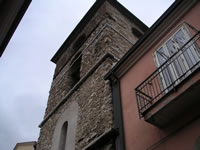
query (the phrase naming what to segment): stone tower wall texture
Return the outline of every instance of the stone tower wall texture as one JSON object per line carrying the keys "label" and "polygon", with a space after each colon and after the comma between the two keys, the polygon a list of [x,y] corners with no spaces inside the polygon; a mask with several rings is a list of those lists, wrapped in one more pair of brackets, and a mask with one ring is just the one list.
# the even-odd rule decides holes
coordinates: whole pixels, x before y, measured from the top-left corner
{"label": "stone tower wall texture", "polygon": [[[105,1],[79,34],[65,50],[65,51],[56,63],[56,67],[54,76],[50,91],[49,97],[44,119],[51,115],[41,126],[40,134],[37,146],[37,150],[51,150],[55,127],[58,120],[64,111],[69,107],[72,102],[77,102],[79,106],[78,117],[75,138],[75,150],[83,150],[89,144],[109,130],[113,128],[113,120],[112,97],[111,87],[110,87],[109,82],[104,80],[104,76],[113,66],[132,46],[138,39],[132,32],[132,28],[135,28],[142,33],[144,33],[138,27],[120,13],[117,9],[112,6],[109,2]],[[99,150],[108,150],[115,149],[112,139],[105,144],[98,147]],[[74,72],[80,76],[74,77]]]}

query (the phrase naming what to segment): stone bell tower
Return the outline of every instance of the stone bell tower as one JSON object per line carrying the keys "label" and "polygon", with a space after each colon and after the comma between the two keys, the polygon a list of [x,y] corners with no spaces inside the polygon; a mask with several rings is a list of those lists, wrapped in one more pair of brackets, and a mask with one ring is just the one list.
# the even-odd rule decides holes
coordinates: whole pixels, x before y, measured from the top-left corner
{"label": "stone bell tower", "polygon": [[113,113],[113,107],[111,87],[110,88],[109,82],[104,80],[104,76],[112,67],[136,42],[143,33],[147,30],[146,26],[119,3],[115,0],[97,0],[94,4],[73,31],[53,57],[52,60],[56,65],[53,81],[51,86],[50,93],[44,119],[40,125],[40,135],[38,141],[37,150],[83,150],[96,149],[100,150],[123,149],[123,141],[118,137],[123,136],[119,130],[115,127]]}

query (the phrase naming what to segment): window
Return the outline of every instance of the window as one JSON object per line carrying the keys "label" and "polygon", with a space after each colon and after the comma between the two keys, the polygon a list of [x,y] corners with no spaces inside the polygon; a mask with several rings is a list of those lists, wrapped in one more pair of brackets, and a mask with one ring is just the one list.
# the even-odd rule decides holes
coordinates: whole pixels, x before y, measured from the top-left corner
{"label": "window", "polygon": [[55,127],[52,141],[52,145],[51,150],[75,150],[75,143],[76,131],[78,116],[79,105],[78,104],[76,101],[74,101],[70,103],[69,102],[68,106],[61,115],[58,119]]}
{"label": "window", "polygon": [[66,142],[67,132],[68,126],[68,122],[66,121],[63,125],[61,131],[59,145],[59,150],[65,150],[66,146]]}
{"label": "window", "polygon": [[[162,66],[160,72],[162,72],[160,76],[161,82],[162,82],[162,86],[164,89],[169,87],[169,86],[173,84],[177,84],[181,81],[183,76],[186,76],[192,72],[187,70],[192,70],[196,69],[194,67],[200,59],[199,54],[197,50],[196,45],[194,44],[187,43],[191,37],[190,38],[189,32],[185,26],[182,26],[178,31],[163,44],[155,53],[155,60],[158,67]],[[187,46],[184,45],[186,44]]]}
{"label": "window", "polygon": [[71,79],[72,83],[71,81],[71,87],[73,87],[80,79],[80,73],[81,65],[82,57],[82,53],[80,52],[78,52],[75,56],[73,60],[72,61],[70,68]]}

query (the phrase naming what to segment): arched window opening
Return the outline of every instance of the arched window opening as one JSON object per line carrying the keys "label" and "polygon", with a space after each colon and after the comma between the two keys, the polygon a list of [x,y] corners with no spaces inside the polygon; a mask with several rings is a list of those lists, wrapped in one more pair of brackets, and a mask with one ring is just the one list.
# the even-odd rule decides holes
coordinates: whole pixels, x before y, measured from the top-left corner
{"label": "arched window opening", "polygon": [[76,101],[72,101],[72,102],[68,104],[68,106],[57,120],[53,135],[52,141],[52,145],[51,150],[75,150],[75,144],[76,130],[79,110],[79,106],[77,102]]}
{"label": "arched window opening", "polygon": [[66,144],[67,136],[68,122],[66,121],[63,125],[61,129],[60,139],[59,144],[59,150],[65,150]]}

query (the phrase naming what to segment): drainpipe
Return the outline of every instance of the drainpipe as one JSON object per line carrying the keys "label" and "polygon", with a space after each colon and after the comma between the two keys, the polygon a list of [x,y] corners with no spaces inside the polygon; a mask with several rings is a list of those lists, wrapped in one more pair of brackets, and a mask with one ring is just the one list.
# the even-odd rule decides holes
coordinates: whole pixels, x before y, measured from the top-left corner
{"label": "drainpipe", "polygon": [[115,144],[116,150],[124,150],[126,149],[125,146],[124,134],[123,119],[122,108],[121,103],[120,86],[120,80],[112,73],[108,78],[104,78],[105,80],[109,79],[111,83],[112,93],[112,99],[113,107],[114,123],[114,128],[118,131],[118,135],[115,140]]}

